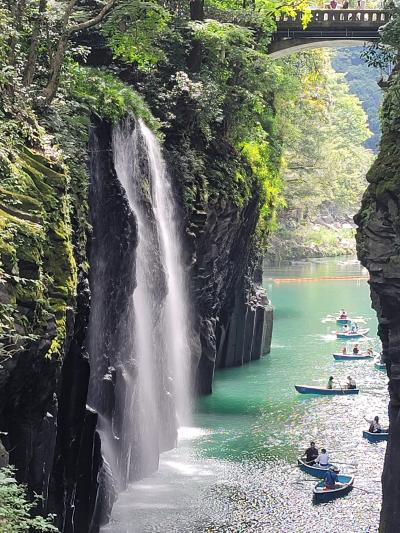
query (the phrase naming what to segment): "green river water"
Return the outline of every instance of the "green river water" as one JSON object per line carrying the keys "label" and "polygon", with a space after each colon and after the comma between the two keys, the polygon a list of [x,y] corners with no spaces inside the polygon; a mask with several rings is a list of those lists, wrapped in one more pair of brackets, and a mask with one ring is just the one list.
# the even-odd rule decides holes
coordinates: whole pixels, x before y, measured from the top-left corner
{"label": "green river water", "polygon": [[[367,427],[362,415],[372,417],[377,413],[387,422],[386,373],[375,369],[372,361],[350,362],[335,362],[331,354],[342,346],[331,333],[337,328],[329,317],[343,307],[354,317],[361,317],[370,329],[369,338],[363,345],[379,348],[376,316],[370,307],[369,290],[366,280],[323,280],[333,276],[358,276],[364,273],[357,261],[348,258],[301,261],[290,266],[264,269],[264,283],[275,309],[273,340],[271,353],[260,360],[239,368],[227,369],[216,373],[213,395],[201,399],[193,419],[193,427],[181,429],[180,447],[162,455],[159,472],[132,486],[120,496],[114,510],[112,523],[103,530],[110,533],[158,532],[330,532],[342,529],[353,533],[377,531],[380,503],[380,478],[386,443],[371,444],[362,438],[362,430]],[[334,461],[341,464],[342,472],[355,473],[355,488],[348,496],[326,504],[314,505],[312,498],[313,480],[295,467],[297,457],[311,439],[328,448]],[[293,384],[325,385],[330,374],[342,384],[350,373],[355,378],[360,389],[359,396],[324,398],[298,395]],[[278,278],[315,278],[311,281],[277,283]]]}

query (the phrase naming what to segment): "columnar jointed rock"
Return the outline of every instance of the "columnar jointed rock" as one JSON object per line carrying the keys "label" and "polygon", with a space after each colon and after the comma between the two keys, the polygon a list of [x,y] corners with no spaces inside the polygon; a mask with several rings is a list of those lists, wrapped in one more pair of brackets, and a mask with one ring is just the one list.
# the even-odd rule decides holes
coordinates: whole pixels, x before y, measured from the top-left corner
{"label": "columnar jointed rock", "polygon": [[389,91],[383,109],[383,132],[379,156],[368,174],[367,178],[370,184],[364,196],[360,212],[356,215],[355,220],[359,227],[357,234],[357,245],[358,255],[362,263],[370,271],[370,281],[372,305],[377,312],[379,323],[379,335],[382,341],[384,359],[386,363],[389,379],[390,401],[389,405],[390,437],[388,442],[383,475],[383,500],[380,531],[386,533],[397,533],[400,529],[400,347],[400,102],[398,94],[400,84],[398,79]]}
{"label": "columnar jointed rock", "polygon": [[194,260],[193,273],[193,283],[196,299],[197,325],[201,345],[197,375],[197,386],[200,393],[206,394],[211,392],[214,370],[218,368],[240,365],[269,352],[272,326],[272,308],[260,289],[256,291],[253,281],[254,265],[252,265],[252,240],[259,214],[259,191],[255,186],[252,196],[246,205],[241,208],[223,198],[218,199],[206,206],[203,211],[199,210],[191,216],[191,230],[194,234],[193,253]]}

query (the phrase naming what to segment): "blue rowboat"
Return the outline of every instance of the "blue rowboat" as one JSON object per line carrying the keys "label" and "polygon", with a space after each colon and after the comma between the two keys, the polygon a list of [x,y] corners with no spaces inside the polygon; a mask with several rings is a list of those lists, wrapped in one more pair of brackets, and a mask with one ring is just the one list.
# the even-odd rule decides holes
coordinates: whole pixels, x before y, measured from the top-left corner
{"label": "blue rowboat", "polygon": [[346,494],[352,489],[354,481],[354,476],[344,475],[338,475],[338,478],[334,488],[328,490],[325,486],[325,481],[323,480],[317,483],[314,488],[313,491],[316,501],[321,502],[326,501],[342,496]]}
{"label": "blue rowboat", "polygon": [[336,335],[337,339],[350,339],[359,338],[364,336],[369,332],[369,328],[366,328],[362,329],[358,329],[357,331],[353,332],[350,331],[346,332],[336,332]]}
{"label": "blue rowboat", "polygon": [[299,385],[295,385],[296,391],[302,394],[326,395],[353,395],[359,393],[359,389],[328,389],[324,387],[304,386]]}
{"label": "blue rowboat", "polygon": [[338,353],[334,353],[332,354],[335,360],[342,361],[362,360],[366,359],[370,359],[374,357],[374,355],[371,355],[367,353],[349,354]]}
{"label": "blue rowboat", "polygon": [[378,356],[376,356],[374,360],[374,364],[375,368],[379,369],[380,370],[386,370],[386,364],[381,362],[379,354]]}
{"label": "blue rowboat", "polygon": [[348,318],[346,319],[337,318],[336,320],[336,324],[339,325],[346,325],[346,324],[350,326],[352,322],[352,320]]}
{"label": "blue rowboat", "polygon": [[384,441],[388,439],[388,432],[373,433],[368,431],[363,431],[363,437],[370,441],[371,442],[377,442]]}
{"label": "blue rowboat", "polygon": [[299,457],[301,458],[298,458],[298,465],[301,470],[306,473],[314,477],[324,479],[326,475],[327,472],[332,465],[330,464],[329,463],[326,467],[322,467],[315,465],[310,465],[305,462],[303,458]]}

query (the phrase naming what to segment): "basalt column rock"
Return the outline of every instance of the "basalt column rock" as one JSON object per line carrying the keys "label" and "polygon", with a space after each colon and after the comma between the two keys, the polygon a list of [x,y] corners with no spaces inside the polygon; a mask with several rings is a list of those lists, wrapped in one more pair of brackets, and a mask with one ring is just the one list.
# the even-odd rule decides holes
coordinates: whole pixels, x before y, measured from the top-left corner
{"label": "basalt column rock", "polygon": [[389,391],[390,397],[389,408],[390,432],[383,474],[383,499],[381,515],[380,531],[384,533],[397,533],[400,529],[400,107],[399,94],[400,82],[393,80],[383,107],[383,132],[379,154],[367,177],[369,185],[363,199],[361,210],[354,219],[359,227],[357,233],[357,249],[359,258],[364,266],[369,270],[372,306],[376,310],[379,322],[378,333],[382,341],[384,359],[386,363],[389,380]]}
{"label": "basalt column rock", "polygon": [[197,323],[201,346],[197,376],[197,385],[199,393],[206,394],[212,392],[212,382],[215,368],[239,365],[258,358],[269,351],[270,332],[272,325],[272,313],[263,291],[254,287],[253,276],[255,268],[252,264],[252,239],[258,219],[259,195],[256,187],[252,196],[242,209],[222,198],[210,202],[205,208],[199,205],[197,210],[191,217],[191,231],[194,236],[194,251],[193,282],[196,299]]}

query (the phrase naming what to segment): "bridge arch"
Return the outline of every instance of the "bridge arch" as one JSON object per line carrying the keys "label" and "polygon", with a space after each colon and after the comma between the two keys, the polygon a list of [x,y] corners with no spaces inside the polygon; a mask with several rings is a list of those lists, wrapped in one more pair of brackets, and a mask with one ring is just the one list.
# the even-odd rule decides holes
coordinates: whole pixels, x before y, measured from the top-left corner
{"label": "bridge arch", "polygon": [[379,28],[390,20],[390,12],[386,10],[333,10],[329,9],[325,10],[313,9],[311,19],[307,27],[303,30],[300,12],[295,18],[283,15],[277,20],[277,28],[269,48],[269,53],[272,58],[279,58],[304,49],[327,47],[354,46],[359,46],[369,42],[376,42],[379,38]]}

